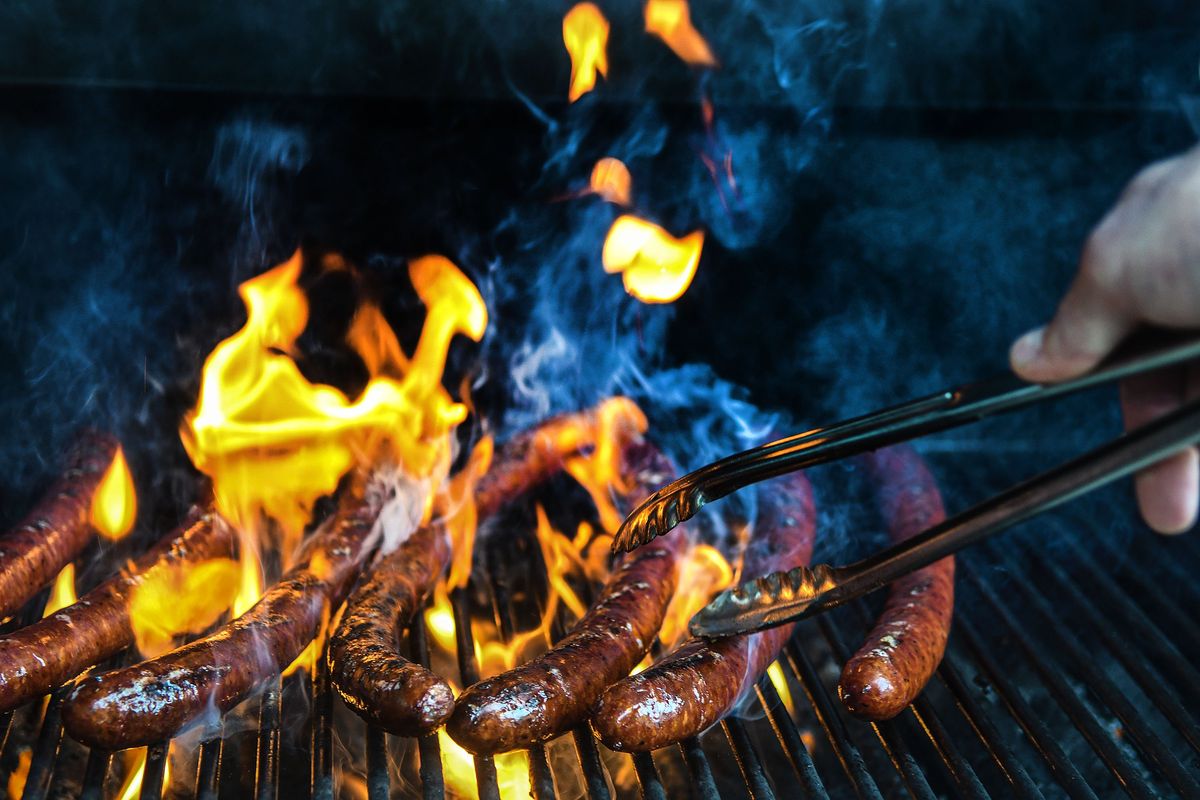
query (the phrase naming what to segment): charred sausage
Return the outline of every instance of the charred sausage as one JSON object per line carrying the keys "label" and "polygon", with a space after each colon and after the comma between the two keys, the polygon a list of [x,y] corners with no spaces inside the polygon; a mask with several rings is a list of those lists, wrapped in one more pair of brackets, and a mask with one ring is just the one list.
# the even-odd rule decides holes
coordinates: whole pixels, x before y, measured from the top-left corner
{"label": "charred sausage", "polygon": [[370,578],[354,592],[331,639],[328,654],[331,681],[346,703],[365,719],[395,734],[413,736],[433,730],[444,722],[453,709],[454,695],[449,685],[430,670],[401,656],[396,646],[398,629],[409,624],[449,559],[450,548],[446,531],[440,524],[422,527],[374,567]]}
{"label": "charred sausage", "polygon": [[[954,557],[947,557],[892,583],[882,613],[863,644],[844,667],[838,687],[839,697],[852,714],[871,721],[895,717],[919,695],[942,659],[950,630],[954,592]],[[923,460],[908,446],[897,446],[873,453],[863,460],[876,487],[877,500],[893,541],[902,541],[943,520],[945,516],[939,489]]]}
{"label": "charred sausage", "polygon": [[[604,693],[592,713],[592,724],[603,743],[611,749],[626,752],[643,752],[658,749],[699,734],[724,717],[759,680],[792,633],[795,625],[785,625],[757,634],[731,636],[718,640],[689,639],[647,670],[617,682]],[[745,557],[743,574],[753,576],[809,564],[814,540],[815,517],[811,485],[802,474],[794,474],[773,486],[756,525],[756,534]]]}
{"label": "charred sausage", "polygon": [[164,741],[203,720],[207,715],[226,712],[247,697],[254,689],[294,661],[318,632],[328,613],[339,605],[373,544],[372,529],[379,512],[377,504],[354,498],[344,501],[331,520],[309,539],[295,564],[251,609],[213,634],[144,663],[83,679],[67,698],[62,713],[67,732],[81,743],[111,751]]}
{"label": "charred sausage", "polygon": [[[353,592],[330,643],[328,654],[331,681],[348,706],[365,719],[396,735],[416,736],[436,728],[446,721],[454,707],[454,695],[449,685],[430,670],[403,657],[398,650],[398,633],[408,625],[449,561],[450,549],[446,532],[439,526],[426,526],[373,565],[369,577]],[[593,425],[584,415],[558,417],[508,440],[474,490],[480,523],[506,503],[559,470],[563,459],[590,443],[587,433]]]}
{"label": "charred sausage", "polygon": [[94,431],[86,431],[69,454],[65,471],[29,514],[14,528],[0,539],[0,619],[11,616],[35,593],[53,579],[64,566],[80,554],[91,538],[90,511],[92,498],[118,447],[118,441],[110,435]]}
{"label": "charred sausage", "polygon": [[[609,685],[628,674],[649,649],[662,623],[667,606],[676,588],[678,559],[687,542],[684,536],[665,537],[628,554],[616,565],[597,600],[563,640],[547,652],[520,667],[479,682],[462,693],[446,726],[451,737],[468,751],[478,754],[502,752],[543,742],[581,723],[594,702]],[[648,444],[642,443],[627,448],[621,457],[627,466],[622,474],[634,476],[635,494],[642,495],[668,480],[672,470],[660,453]]]}
{"label": "charred sausage", "polygon": [[87,668],[104,660],[133,643],[134,635],[129,616],[128,605],[133,589],[147,576],[158,570],[232,555],[235,548],[234,537],[228,526],[213,523],[213,514],[195,510],[182,525],[135,561],[130,569],[123,570],[69,606],[32,625],[0,638],[0,712],[10,710],[63,684]]}

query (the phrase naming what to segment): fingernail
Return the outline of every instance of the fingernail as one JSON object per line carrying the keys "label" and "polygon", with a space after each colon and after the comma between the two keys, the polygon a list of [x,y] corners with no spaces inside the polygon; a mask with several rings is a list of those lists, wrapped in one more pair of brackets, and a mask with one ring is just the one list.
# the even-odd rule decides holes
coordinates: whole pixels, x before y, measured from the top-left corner
{"label": "fingernail", "polygon": [[1030,331],[1020,337],[1012,347],[1010,356],[1013,363],[1019,365],[1025,365],[1035,363],[1041,355],[1045,326]]}

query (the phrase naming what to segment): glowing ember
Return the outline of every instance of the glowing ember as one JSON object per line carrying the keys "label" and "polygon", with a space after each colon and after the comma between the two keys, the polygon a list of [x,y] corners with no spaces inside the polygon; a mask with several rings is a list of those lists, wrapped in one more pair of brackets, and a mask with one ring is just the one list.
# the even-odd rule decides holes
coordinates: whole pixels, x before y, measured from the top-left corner
{"label": "glowing ember", "polygon": [[171,649],[175,637],[187,633],[201,633],[215,623],[222,614],[232,606],[240,586],[241,569],[237,561],[221,558],[204,561],[186,568],[176,565],[157,565],[146,573],[132,591],[129,602],[130,621],[138,650],[146,657],[154,657]]}
{"label": "glowing ember", "polygon": [[681,641],[687,634],[687,625],[692,616],[709,602],[716,593],[732,585],[734,577],[734,569],[718,550],[706,544],[698,544],[692,548],[682,566],[676,592],[669,605],[658,637],[666,646],[670,647]]}
{"label": "glowing ember", "polygon": [[77,598],[75,588],[75,569],[73,563],[68,563],[60,571],[55,580],[43,614],[44,617],[48,617],[62,609],[74,604]]}
{"label": "glowing ember", "polygon": [[114,540],[124,537],[132,528],[136,519],[137,507],[136,496],[132,476],[129,470],[122,448],[118,447],[113,459],[98,485],[90,506],[90,520],[94,529],[107,538]]}
{"label": "glowing ember", "polygon": [[704,241],[704,230],[697,230],[680,239],[675,238],[661,227],[629,214],[618,217],[607,234],[602,254],[603,267],[607,273],[621,273],[627,292],[646,303],[664,303],[674,301],[686,291],[693,279],[697,269]]}
{"label": "glowing ember", "polygon": [[692,25],[689,6],[687,0],[647,0],[644,9],[646,31],[659,37],[680,59],[694,66],[709,67],[717,67],[717,62],[706,41]]}
{"label": "glowing ember", "polygon": [[594,166],[590,178],[590,190],[609,202],[626,206],[630,205],[631,201],[632,178],[628,169],[624,163],[618,159],[610,157],[606,157],[598,160]]}
{"label": "glowing ember", "polygon": [[607,77],[607,62],[606,49],[609,30],[609,23],[596,5],[590,2],[581,2],[571,8],[563,18],[563,40],[572,62],[571,80],[568,95],[570,103],[575,101],[595,87],[597,72]]}

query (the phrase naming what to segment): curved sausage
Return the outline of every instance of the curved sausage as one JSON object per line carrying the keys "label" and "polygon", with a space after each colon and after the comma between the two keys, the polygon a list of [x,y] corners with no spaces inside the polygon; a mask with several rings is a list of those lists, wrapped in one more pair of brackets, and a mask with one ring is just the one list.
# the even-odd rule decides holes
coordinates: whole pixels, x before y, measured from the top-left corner
{"label": "curved sausage", "polygon": [[[598,599],[561,642],[542,655],[517,668],[482,681],[464,690],[446,727],[452,739],[474,754],[497,753],[543,742],[581,723],[604,689],[627,674],[640,661],[653,642],[675,589],[680,555],[686,547],[686,536],[663,537],[622,557],[603,588]],[[624,450],[622,475],[632,475],[636,488],[632,494],[644,495],[670,478],[672,469],[661,454],[648,444],[640,443]]]}
{"label": "curved sausage", "polygon": [[0,712],[8,711],[65,683],[88,667],[101,662],[133,643],[134,633],[130,623],[128,605],[132,590],[154,571],[232,555],[236,548],[233,533],[227,525],[213,525],[212,513],[193,511],[182,525],[137,559],[132,566],[109,579],[71,605],[34,624],[0,638]]}
{"label": "curved sausage", "polygon": [[[328,654],[331,682],[350,708],[368,721],[396,735],[415,736],[431,731],[445,722],[454,708],[454,694],[447,683],[428,669],[403,657],[397,647],[398,632],[408,626],[451,558],[447,534],[441,526],[426,526],[373,566],[367,579],[353,592],[330,643]],[[586,415],[570,415],[549,420],[535,428],[512,437],[502,448],[474,490],[479,524],[505,504],[558,471],[564,459],[590,443],[592,422]]]}
{"label": "curved sausage", "polygon": [[119,445],[115,437],[96,431],[85,431],[73,447],[62,475],[26,517],[0,540],[0,619],[10,616],[41,588],[51,581],[65,565],[75,559],[91,539],[90,510],[92,498]]}
{"label": "curved sausage", "polygon": [[[867,720],[884,720],[896,716],[919,695],[942,659],[949,633],[953,611],[954,585],[954,561],[952,555],[914,572],[892,583],[881,615],[862,646],[845,665],[837,691],[849,712]],[[864,457],[864,462],[876,488],[877,500],[893,541],[902,541],[942,521],[945,515],[938,486],[921,457],[909,446],[894,446]]]}
{"label": "curved sausage", "polygon": [[[718,640],[690,639],[648,669],[614,684],[603,695],[592,713],[592,725],[602,742],[613,751],[647,752],[696,736],[723,718],[756,684],[793,632],[795,625],[784,625],[761,633],[731,636]],[[809,564],[815,534],[815,514],[811,486],[803,474],[793,474],[773,485],[755,526],[757,532],[745,557],[743,575],[758,575]]]}
{"label": "curved sausage", "polygon": [[374,566],[371,577],[355,590],[330,641],[328,656],[331,682],[349,706],[363,718],[397,735],[416,736],[440,726],[454,709],[454,695],[449,685],[432,671],[401,656],[397,648],[397,631],[412,619],[449,560],[450,550],[447,533],[441,525],[424,526]]}
{"label": "curved sausage", "polygon": [[73,738],[90,746],[112,751],[161,742],[198,723],[209,714],[224,713],[240,703],[257,687],[294,661],[319,631],[328,613],[339,605],[373,544],[372,529],[379,512],[378,505],[353,498],[345,500],[332,519],[308,540],[297,562],[251,609],[215,633],[143,663],[81,680],[61,709],[66,730]]}

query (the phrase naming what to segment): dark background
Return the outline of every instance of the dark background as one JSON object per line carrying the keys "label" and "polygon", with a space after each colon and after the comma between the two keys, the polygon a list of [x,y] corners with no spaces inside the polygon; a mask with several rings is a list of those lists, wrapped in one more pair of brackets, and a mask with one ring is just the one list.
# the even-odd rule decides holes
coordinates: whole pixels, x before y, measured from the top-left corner
{"label": "dark background", "polygon": [[[403,257],[443,251],[477,279],[494,322],[485,348],[456,347],[456,368],[477,368],[480,403],[499,432],[616,390],[652,395],[663,432],[679,461],[693,465],[752,438],[738,423],[773,424],[753,407],[787,411],[793,424],[816,424],[1003,369],[1008,341],[1048,316],[1070,277],[1082,238],[1141,165],[1186,149],[1196,138],[1186,108],[1200,81],[1200,6],[1192,2],[926,2],[694,2],[692,16],[722,61],[721,70],[700,78],[641,30],[639,3],[600,4],[612,22],[610,79],[573,107],[564,103],[569,65],[559,33],[567,3],[320,3],[295,1],[221,7],[174,2],[6,3],[0,11],[0,386],[1,518],[15,520],[55,469],[61,449],[81,423],[112,427],[126,438],[149,518],[175,513],[195,489],[174,429],[192,402],[203,355],[243,322],[236,284],[286,257],[297,245],[342,251],[358,264],[409,343],[421,320],[404,278]],[[938,438],[922,445],[942,467],[955,507],[1119,430],[1109,391]],[[695,284],[673,309],[642,307],[599,271],[599,246],[615,210],[593,199],[561,200],[582,185],[596,157],[620,155],[633,170],[637,208],[679,234],[703,225],[710,232]],[[723,206],[697,156],[708,146],[697,108],[701,90],[714,99],[718,144],[731,150],[740,193],[732,210]],[[1123,486],[1061,517],[1125,535],[1136,529]],[[317,332],[309,336],[311,375],[353,387],[355,369]],[[346,287],[321,286],[313,310],[335,333]]]}

